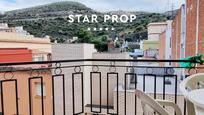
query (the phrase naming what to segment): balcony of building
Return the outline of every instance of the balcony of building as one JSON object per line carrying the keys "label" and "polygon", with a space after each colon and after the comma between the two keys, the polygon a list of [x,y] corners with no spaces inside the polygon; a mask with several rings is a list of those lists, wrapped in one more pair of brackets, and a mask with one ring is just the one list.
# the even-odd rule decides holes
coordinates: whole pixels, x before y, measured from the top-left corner
{"label": "balcony of building", "polygon": [[[182,60],[164,60],[130,59],[77,59],[75,60],[40,61],[34,62],[22,62],[0,63],[0,110],[3,115],[76,115],[85,114],[89,115],[96,114],[139,115],[143,115],[144,111],[142,108],[141,101],[135,94],[135,89],[142,91],[153,99],[168,100],[173,102],[178,105],[183,115],[192,115],[187,113],[186,104],[184,97],[179,88],[180,83],[187,77],[193,74],[202,72],[203,67],[195,66],[188,68],[173,65],[179,65],[181,62],[186,63],[190,63],[193,65],[200,65],[196,61]],[[175,114],[175,110],[170,107],[163,107],[171,115]],[[177,63],[170,66],[160,66],[160,63]],[[33,67],[28,65],[52,65],[47,67],[37,66]],[[156,111],[149,111],[150,115],[156,114]]]}

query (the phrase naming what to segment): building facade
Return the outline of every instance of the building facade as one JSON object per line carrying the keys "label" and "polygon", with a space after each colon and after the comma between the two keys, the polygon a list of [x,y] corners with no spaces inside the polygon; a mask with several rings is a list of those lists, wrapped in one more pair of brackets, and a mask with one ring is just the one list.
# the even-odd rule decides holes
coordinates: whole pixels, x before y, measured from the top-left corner
{"label": "building facade", "polygon": [[159,41],[159,36],[161,33],[165,31],[167,24],[166,22],[158,22],[156,23],[152,23],[148,24],[147,29],[148,27],[148,40],[151,41]]}
{"label": "building facade", "polygon": [[[96,74],[91,74],[91,72],[97,72],[97,71],[101,73],[101,103],[103,107],[101,113],[106,115],[107,111],[107,99],[109,100],[109,104],[108,107],[113,108],[109,110],[111,111],[115,111],[114,100],[116,97],[114,96],[114,92],[117,86],[116,81],[116,77],[115,75],[109,76],[109,95],[107,98],[107,73],[110,73],[115,71],[118,72],[119,84],[124,86],[124,81],[123,77],[126,72],[126,69],[122,68],[110,68],[109,66],[105,67],[97,66],[81,66],[81,72],[83,72],[84,88],[84,100],[85,112],[89,113],[90,111],[91,98],[89,97],[92,97],[93,110],[98,111],[100,97],[99,99],[99,90],[100,92],[99,85],[99,74],[95,73]],[[62,60],[67,59],[65,60],[78,59],[129,59],[131,58],[128,53],[97,53],[95,48],[93,44],[53,44],[52,47],[52,59],[55,60]],[[67,69],[62,69],[62,73],[60,73],[65,75],[66,90],[65,88],[66,102],[66,113],[67,115],[72,114],[73,111],[72,106],[73,96],[72,98],[72,93],[70,93],[72,86],[72,76],[71,78],[72,73],[75,73],[74,68],[65,68]],[[55,110],[56,114],[61,114],[63,113],[62,108],[63,108],[62,97],[63,93],[62,92],[62,82],[60,76],[59,78],[55,78],[55,93],[56,91],[55,100]],[[81,110],[81,101],[82,103],[81,96],[82,96],[81,91],[81,79],[79,74],[75,79],[76,82],[75,87],[75,112],[77,112]],[[110,65],[111,62],[97,62],[93,61],[95,62],[84,62],[63,63],[62,66],[85,65]],[[127,66],[131,64],[130,63],[124,62],[120,62],[116,63],[111,63],[114,65],[123,65]],[[90,84],[92,84],[92,88],[91,90],[90,88]],[[91,75],[92,77],[92,83],[91,80]],[[90,91],[91,91],[92,90],[92,96]],[[55,74],[53,70],[53,75]],[[130,85],[130,81],[129,84],[127,85]],[[134,111],[134,109],[131,110]]]}
{"label": "building facade", "polygon": [[192,56],[197,54],[198,53],[204,53],[204,49],[203,51],[204,45],[203,41],[204,39],[204,32],[203,34],[204,28],[204,22],[202,21],[204,18],[204,7],[203,9],[204,4],[204,0],[186,0],[186,56]]}
{"label": "building facade", "polygon": [[0,48],[26,48],[30,50],[32,50],[33,60],[34,61],[48,61],[51,53],[51,46],[50,39],[39,38],[28,36],[23,36],[17,33],[7,32],[0,32]]}
{"label": "building facade", "polygon": [[203,6],[204,0],[186,0],[186,1],[185,5],[182,5],[177,14],[173,22],[172,26],[172,56],[173,54],[172,59],[179,59],[190,56],[194,56],[199,53],[203,54],[204,52],[203,47],[204,49],[204,33],[203,35],[204,27],[204,22],[202,21],[204,18],[204,10]]}
{"label": "building facade", "polygon": [[[151,23],[147,25],[148,31],[148,40],[144,40],[143,43],[142,47],[143,45],[144,54],[148,54],[143,56],[150,58],[148,57],[155,58],[159,58],[159,54],[160,42],[160,34],[164,32],[166,30],[168,23],[166,22],[158,22],[154,23]],[[150,51],[151,53],[151,55],[147,55],[149,54]]]}
{"label": "building facade", "polygon": [[166,45],[166,31],[164,31],[164,32],[160,34],[159,45],[159,59],[166,59],[165,53],[166,49],[165,45],[166,47],[165,43]]}
{"label": "building facade", "polygon": [[[44,101],[44,114],[48,115],[52,114],[52,99],[51,95],[52,95],[51,85],[52,81],[51,72],[49,69],[45,69],[42,71],[35,72],[33,71],[29,71],[28,69],[43,68],[46,68],[50,65],[46,64],[38,64],[36,65],[21,65],[1,68],[0,71],[1,81],[8,80],[16,80],[17,86],[15,86],[15,82],[10,81],[6,82],[1,82],[3,86],[3,95],[4,101],[4,114],[9,115],[13,115],[17,114],[15,106],[16,105],[15,96],[16,95],[15,90],[17,87],[18,93],[19,113],[22,115],[28,115],[31,110],[31,114],[38,115],[42,113],[41,107],[42,103],[41,104],[42,97]],[[5,31],[0,32],[0,63],[24,62],[41,61],[46,61],[50,60],[51,48],[51,44],[49,39],[36,38],[29,36],[23,36],[17,33]],[[16,71],[9,73],[2,71],[6,68],[13,70],[18,70],[27,69],[26,71],[20,71],[16,72]],[[30,81],[30,86],[28,83],[29,79],[35,77],[41,77],[43,81],[41,83],[40,79],[34,79]],[[30,96],[28,92],[29,91],[29,85],[31,94]],[[43,94],[40,92],[42,91],[41,87],[43,87]],[[31,103],[29,104],[29,99],[30,97]],[[31,105],[30,109],[28,105]]]}
{"label": "building facade", "polygon": [[[52,44],[52,60],[66,60],[85,59],[92,59],[94,51],[95,53],[96,51],[96,49],[95,49],[93,44]],[[65,87],[66,87],[65,91],[66,99],[65,97],[66,107],[66,115],[72,114],[73,110],[72,107],[73,100],[72,93],[72,73],[76,73],[75,72],[74,68],[64,68],[63,70],[62,68],[62,73],[65,77]],[[62,98],[63,94],[62,91],[62,77],[58,76],[60,77],[55,77],[54,84],[55,82],[55,88],[54,86],[55,94],[55,114],[63,114],[62,108],[63,110],[63,102]],[[92,71],[92,67],[88,67],[90,66],[84,67],[83,66],[79,68],[81,68],[81,72],[83,72],[84,88],[84,105],[90,104],[90,72]],[[82,96],[81,91],[82,90],[80,84],[81,86],[81,76],[79,75],[77,75],[75,80],[76,82],[74,86],[75,88],[75,92],[74,90],[75,96],[75,104],[76,106],[75,111],[77,112],[81,110],[81,108],[80,108],[82,103],[81,96]],[[64,66],[83,65],[92,65],[92,62],[74,62],[72,63],[64,63],[60,66]],[[53,70],[53,75],[57,74],[54,71]]]}
{"label": "building facade", "polygon": [[[159,59],[171,59],[172,53],[171,51],[172,47],[171,41],[172,37],[172,22],[173,21],[169,20],[165,22],[167,23],[167,25],[165,31],[160,34],[159,43]],[[166,66],[170,66],[172,64],[170,63],[162,63]]]}
{"label": "building facade", "polygon": [[172,59],[180,59],[180,54],[181,44],[180,46],[181,42],[181,9],[179,9],[176,16],[175,17],[172,23],[172,40],[171,38],[172,46]]}

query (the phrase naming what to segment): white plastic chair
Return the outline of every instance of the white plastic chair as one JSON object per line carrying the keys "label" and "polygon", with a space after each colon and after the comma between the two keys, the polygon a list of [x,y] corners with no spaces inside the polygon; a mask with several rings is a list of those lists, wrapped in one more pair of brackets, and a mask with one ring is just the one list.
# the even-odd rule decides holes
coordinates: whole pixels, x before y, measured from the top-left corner
{"label": "white plastic chair", "polygon": [[176,113],[176,115],[182,115],[182,113],[178,106],[178,104],[177,106],[174,102],[165,100],[155,100],[149,96],[147,95],[143,92],[139,90],[135,90],[135,93],[137,97],[141,100],[142,107],[144,114],[144,115],[148,115],[148,109],[147,111],[148,107],[149,107],[155,111],[157,113],[161,115],[171,115],[162,107],[165,106],[169,106],[173,108],[174,108],[174,109]]}
{"label": "white plastic chair", "polygon": [[204,73],[198,73],[200,74],[195,74],[190,76],[182,81],[180,85],[180,89],[184,96],[186,100],[187,109],[187,113],[190,113],[187,115],[195,115],[195,111],[194,104],[190,101],[188,99],[188,93],[193,90],[197,89],[204,88]]}

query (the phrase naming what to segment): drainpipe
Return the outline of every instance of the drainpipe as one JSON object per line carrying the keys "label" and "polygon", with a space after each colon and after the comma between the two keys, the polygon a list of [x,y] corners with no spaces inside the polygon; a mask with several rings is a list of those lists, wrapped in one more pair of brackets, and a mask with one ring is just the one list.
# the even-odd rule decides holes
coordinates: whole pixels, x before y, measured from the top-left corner
{"label": "drainpipe", "polygon": [[200,0],[197,0],[197,14],[196,27],[196,54],[200,53],[198,51],[199,39],[198,40],[199,36],[199,8],[200,4],[199,6],[200,2],[199,4]]}

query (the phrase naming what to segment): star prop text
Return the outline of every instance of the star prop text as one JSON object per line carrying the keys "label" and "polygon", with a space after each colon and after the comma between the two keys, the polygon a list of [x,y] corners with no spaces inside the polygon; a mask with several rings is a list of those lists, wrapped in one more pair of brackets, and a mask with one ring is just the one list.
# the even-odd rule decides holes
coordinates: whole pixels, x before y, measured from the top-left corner
{"label": "star prop text", "polygon": [[[92,15],[85,15],[79,14],[77,15],[69,15],[68,18],[68,22],[71,23],[76,23],[74,22],[81,23],[100,23],[98,16],[94,14]],[[134,21],[136,19],[136,15],[119,15],[121,16],[117,15],[103,15],[102,18],[104,23],[109,22],[107,21],[111,21],[113,23],[127,23],[131,22],[130,23]]]}

